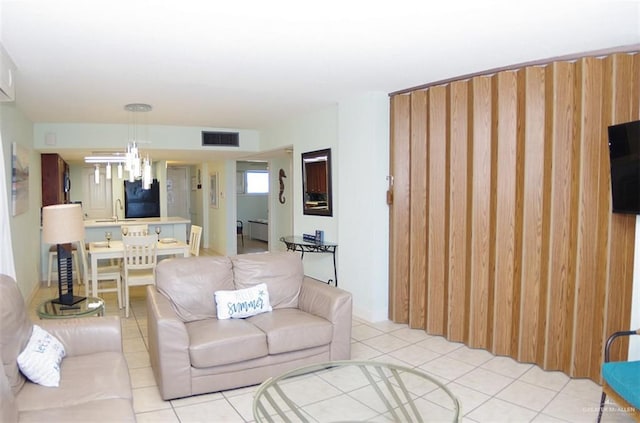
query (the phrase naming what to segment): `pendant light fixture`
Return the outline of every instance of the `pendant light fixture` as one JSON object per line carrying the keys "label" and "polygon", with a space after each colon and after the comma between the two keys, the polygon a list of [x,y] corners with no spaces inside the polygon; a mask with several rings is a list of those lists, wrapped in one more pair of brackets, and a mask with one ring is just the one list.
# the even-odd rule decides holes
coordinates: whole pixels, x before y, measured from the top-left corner
{"label": "pendant light fixture", "polygon": [[152,184],[152,162],[148,155],[143,159],[139,149],[139,143],[148,143],[148,130],[145,118],[143,123],[141,117],[144,113],[152,111],[152,105],[141,103],[131,103],[124,106],[124,108],[128,113],[128,132],[127,145],[124,153],[120,153],[109,155],[98,155],[85,157],[85,163],[92,163],[96,166],[94,179],[96,184],[99,184],[100,177],[99,172],[99,165],[103,163],[106,164],[106,179],[111,179],[111,165],[117,163],[117,174],[119,179],[123,179],[125,169],[128,173],[127,177],[129,181],[141,180],[143,189],[150,189]]}
{"label": "pendant light fixture", "polygon": [[128,141],[125,157],[126,157],[125,168],[129,173],[129,181],[131,182],[141,177],[143,189],[150,189],[152,181],[151,168],[151,161],[148,156],[143,160],[138,147],[139,142],[148,142],[147,126],[141,123],[140,118],[143,114],[152,111],[152,105],[141,103],[129,103],[124,108],[130,115]]}

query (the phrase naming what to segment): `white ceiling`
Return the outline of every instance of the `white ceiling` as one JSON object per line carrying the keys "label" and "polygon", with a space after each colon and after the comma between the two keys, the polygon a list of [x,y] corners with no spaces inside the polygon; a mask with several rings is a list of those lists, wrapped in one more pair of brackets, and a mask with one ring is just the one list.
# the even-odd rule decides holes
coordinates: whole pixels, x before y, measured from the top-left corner
{"label": "white ceiling", "polygon": [[319,2],[284,0],[0,0],[0,39],[18,68],[16,103],[32,122],[66,122],[125,123],[127,118],[122,106],[135,101],[154,105],[147,123],[158,124],[258,129],[272,123],[332,104],[357,93],[371,91],[387,93],[446,78],[522,62],[640,42],[638,1],[543,0],[531,1],[326,0]]}

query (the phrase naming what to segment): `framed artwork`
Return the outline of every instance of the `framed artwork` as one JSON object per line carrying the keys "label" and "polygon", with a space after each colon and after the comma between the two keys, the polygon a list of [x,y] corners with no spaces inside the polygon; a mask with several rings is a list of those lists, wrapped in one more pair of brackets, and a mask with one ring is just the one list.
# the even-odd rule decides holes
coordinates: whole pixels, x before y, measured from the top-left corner
{"label": "framed artwork", "polygon": [[214,173],[210,175],[210,207],[213,208],[218,208],[218,173]]}
{"label": "framed artwork", "polygon": [[15,216],[23,213],[28,210],[29,187],[29,151],[26,147],[21,146],[14,142],[12,145],[12,187],[11,191],[12,201],[12,215]]}

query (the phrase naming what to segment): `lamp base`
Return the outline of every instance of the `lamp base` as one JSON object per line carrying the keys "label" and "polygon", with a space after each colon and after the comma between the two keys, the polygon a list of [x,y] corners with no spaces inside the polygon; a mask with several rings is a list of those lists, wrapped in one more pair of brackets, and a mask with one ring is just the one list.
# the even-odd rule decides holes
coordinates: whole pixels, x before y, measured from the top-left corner
{"label": "lamp base", "polygon": [[57,244],[58,274],[58,289],[59,297],[51,302],[63,305],[71,306],[85,299],[87,297],[75,296],[73,292],[72,265],[72,246],[69,242],[65,244]]}
{"label": "lamp base", "polygon": [[52,304],[53,303],[64,305],[73,305],[86,299],[86,297],[70,295],[68,294],[64,294],[55,299],[52,300]]}

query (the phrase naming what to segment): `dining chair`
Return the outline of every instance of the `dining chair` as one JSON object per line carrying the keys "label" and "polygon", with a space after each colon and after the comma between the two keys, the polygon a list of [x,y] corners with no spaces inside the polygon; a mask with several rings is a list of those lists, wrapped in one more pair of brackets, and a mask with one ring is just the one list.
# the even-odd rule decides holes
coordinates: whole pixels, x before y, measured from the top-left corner
{"label": "dining chair", "polygon": [[600,407],[597,422],[600,422],[603,412],[607,395],[637,421],[640,421],[640,392],[639,388],[640,380],[640,361],[610,361],[610,348],[614,340],[620,337],[625,336],[640,335],[640,329],[635,330],[616,332],[609,336],[605,345],[605,353],[604,362],[602,365],[602,377],[603,381],[602,386],[603,391],[601,397]]}
{"label": "dining chair", "polygon": [[[123,240],[127,236],[140,236],[149,234],[148,229],[148,224],[128,224],[121,226],[121,232],[123,236]],[[112,265],[120,265],[122,260],[118,259],[112,259],[111,262]]]}
{"label": "dining chair", "polygon": [[132,225],[122,225],[121,229],[123,236],[131,236],[129,235],[135,236],[148,235],[149,233],[147,224],[136,224]]}
{"label": "dining chair", "polygon": [[189,241],[189,249],[190,255],[199,256],[200,242],[202,231],[202,227],[195,225],[191,225]]}
{"label": "dining chair", "polygon": [[155,285],[155,270],[157,262],[157,238],[155,234],[153,235],[131,236],[123,236],[123,263],[121,273],[123,281],[125,297],[125,314],[127,318],[129,317],[130,305],[130,286]]}
{"label": "dining chair", "polygon": [[[120,266],[116,264],[99,265],[97,269],[97,291],[89,293],[92,281],[92,271],[85,242],[81,240],[79,243],[85,287],[85,296],[98,296],[99,293],[112,292],[116,292],[117,296],[117,303],[119,308],[122,308],[122,294],[121,273]],[[115,287],[109,287],[100,282],[107,282],[112,280],[115,284]]]}

